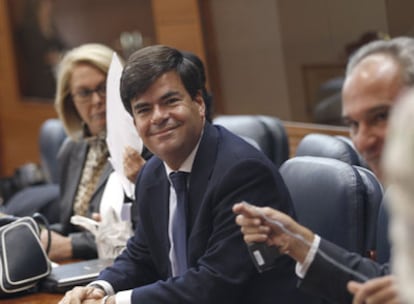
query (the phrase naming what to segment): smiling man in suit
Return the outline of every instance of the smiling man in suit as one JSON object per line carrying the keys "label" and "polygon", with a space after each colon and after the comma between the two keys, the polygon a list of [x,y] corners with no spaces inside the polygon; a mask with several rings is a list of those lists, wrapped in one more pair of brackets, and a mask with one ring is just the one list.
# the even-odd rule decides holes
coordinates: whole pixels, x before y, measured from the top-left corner
{"label": "smiling man in suit", "polygon": [[[202,82],[197,68],[177,50],[166,46],[151,46],[138,51],[130,57],[124,69],[121,81],[121,95],[125,107],[133,116],[137,130],[145,145],[154,155],[141,170],[136,183],[135,234],[129,241],[126,249],[115,261],[114,265],[104,270],[96,281],[89,286],[76,288],[67,293],[62,303],[75,303],[86,299],[91,303],[102,303],[303,303],[310,303],[309,298],[304,299],[296,286],[293,269],[293,260],[286,256],[279,256],[273,269],[260,275],[255,269],[232,213],[232,205],[242,199],[273,207],[294,216],[290,197],[277,169],[266,156],[240,138],[221,127],[211,125],[205,118],[205,106],[201,92]],[[187,177],[184,184],[188,189],[184,211],[185,224],[175,225],[182,201],[181,191],[174,189],[172,173],[179,172]],[[183,238],[175,238],[178,232],[182,233]]]}

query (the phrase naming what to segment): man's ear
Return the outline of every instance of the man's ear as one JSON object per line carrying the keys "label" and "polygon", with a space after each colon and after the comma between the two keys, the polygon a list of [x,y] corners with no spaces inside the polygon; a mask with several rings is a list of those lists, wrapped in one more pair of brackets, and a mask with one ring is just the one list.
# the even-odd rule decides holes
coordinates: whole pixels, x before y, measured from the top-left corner
{"label": "man's ear", "polygon": [[198,104],[199,108],[199,112],[204,118],[205,116],[205,110],[206,112],[205,106],[205,102],[202,96],[202,94],[200,90],[199,90],[196,95],[194,99],[194,101]]}

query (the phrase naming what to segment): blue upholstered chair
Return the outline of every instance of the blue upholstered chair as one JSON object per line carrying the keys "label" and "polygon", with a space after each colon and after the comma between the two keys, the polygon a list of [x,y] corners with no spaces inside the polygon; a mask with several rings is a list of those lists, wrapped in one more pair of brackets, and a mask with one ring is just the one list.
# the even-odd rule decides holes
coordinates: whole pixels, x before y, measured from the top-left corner
{"label": "blue upholstered chair", "polygon": [[254,141],[263,153],[267,155],[278,167],[289,157],[289,149],[288,138],[284,127],[281,121],[275,117],[260,115],[224,115],[216,117],[213,121],[213,123],[223,126],[232,132],[246,139],[250,139]]}
{"label": "blue upholstered chair", "polygon": [[367,224],[367,214],[371,213],[378,208],[382,199],[382,186],[370,171],[360,167],[351,165],[337,159],[307,156],[298,156],[287,160],[280,168],[281,174],[290,192],[299,223],[309,228],[324,238],[342,247],[369,257],[375,248],[375,230],[371,224]]}
{"label": "blue upholstered chair", "polygon": [[39,144],[41,159],[41,166],[44,172],[44,174],[48,182],[53,183],[58,183],[57,160],[57,155],[60,148],[62,144],[66,137],[66,134],[63,125],[59,119],[52,118],[48,119],[41,125],[39,137]]}
{"label": "blue upholstered chair", "polygon": [[390,262],[391,250],[390,240],[389,235],[389,213],[387,209],[387,198],[386,191],[384,196],[383,201],[379,209],[378,216],[377,224],[376,239],[376,258],[377,262],[382,264],[385,263]]}
{"label": "blue upholstered chair", "polygon": [[296,150],[296,156],[314,156],[332,158],[340,160],[352,165],[356,165],[364,167],[368,167],[365,162],[355,148],[351,140],[344,136],[335,136],[324,134],[312,133],[305,136],[299,143]]}
{"label": "blue upholstered chair", "polygon": [[41,212],[48,219],[50,223],[56,223],[59,219],[59,209],[58,200],[60,192],[58,182],[58,167],[57,154],[66,136],[62,123],[57,119],[48,119],[42,125],[40,129],[39,140],[39,144],[41,159],[41,169],[45,178],[44,183],[27,186],[17,192],[7,200],[6,204],[1,207],[0,211],[9,214],[17,216],[24,216],[31,215],[36,212]]}

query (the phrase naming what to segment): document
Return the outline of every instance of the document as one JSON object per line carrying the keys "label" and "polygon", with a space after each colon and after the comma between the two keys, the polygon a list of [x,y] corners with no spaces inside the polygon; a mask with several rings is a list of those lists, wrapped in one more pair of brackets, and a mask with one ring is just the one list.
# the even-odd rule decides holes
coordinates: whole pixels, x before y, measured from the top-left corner
{"label": "document", "polygon": [[114,52],[107,78],[107,105],[106,109],[107,131],[107,136],[106,140],[110,154],[110,158],[109,160],[118,176],[126,195],[132,198],[134,197],[134,184],[129,181],[124,173],[123,164],[123,157],[124,151],[127,146],[130,146],[140,153],[142,152],[143,145],[142,141],[137,132],[131,115],[126,111],[122,103],[120,95],[120,80],[123,68],[120,60],[117,54]]}
{"label": "document", "polygon": [[71,223],[82,227],[90,231],[95,237],[99,258],[114,258],[122,251],[126,244],[127,239],[133,234],[130,218],[130,210],[131,204],[124,202],[126,194],[129,198],[134,198],[134,184],[129,181],[125,174],[123,166],[123,156],[125,148],[129,146],[141,153],[143,146],[142,142],[134,126],[132,117],[125,109],[122,103],[120,95],[120,80],[123,68],[120,60],[116,53],[114,53],[112,59],[107,78],[106,118],[107,124],[107,135],[106,140],[110,155],[109,160],[114,169],[107,181],[100,205],[100,209],[101,221],[98,222],[86,217],[76,215],[71,217]]}

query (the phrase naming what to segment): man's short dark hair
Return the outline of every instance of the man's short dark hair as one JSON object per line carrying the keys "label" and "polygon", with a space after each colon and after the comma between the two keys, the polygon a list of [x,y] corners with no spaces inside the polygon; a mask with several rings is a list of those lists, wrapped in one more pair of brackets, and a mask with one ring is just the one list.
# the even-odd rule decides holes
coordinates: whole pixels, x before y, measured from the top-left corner
{"label": "man's short dark hair", "polygon": [[212,118],[214,110],[213,107],[213,97],[211,93],[207,90],[206,85],[206,73],[203,62],[202,61],[197,55],[191,52],[181,50],[181,52],[185,58],[189,59],[191,61],[196,65],[199,70],[202,83],[203,87],[202,88],[202,94],[204,101],[206,110],[205,111],[205,116],[207,121],[212,122]]}
{"label": "man's short dark hair", "polygon": [[161,76],[167,72],[174,71],[178,74],[185,88],[193,100],[198,93],[202,91],[203,85],[199,70],[193,62],[185,58],[179,50],[169,47],[161,45],[155,45],[143,48],[137,51],[130,56],[124,68],[121,78],[120,88],[121,98],[125,108],[132,115],[131,101],[146,92],[149,87]]}

